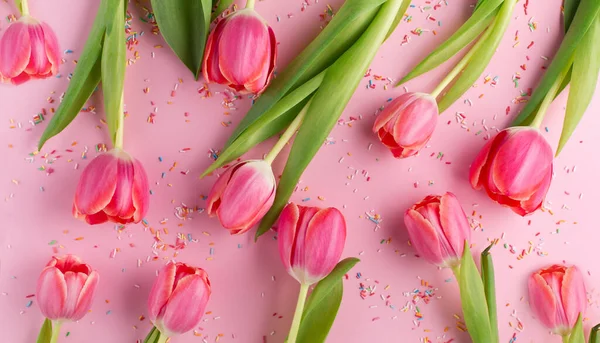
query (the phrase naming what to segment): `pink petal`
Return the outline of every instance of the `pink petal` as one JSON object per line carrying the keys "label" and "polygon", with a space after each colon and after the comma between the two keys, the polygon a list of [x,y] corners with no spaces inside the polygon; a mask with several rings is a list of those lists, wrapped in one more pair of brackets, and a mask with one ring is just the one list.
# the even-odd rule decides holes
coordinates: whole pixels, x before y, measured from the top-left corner
{"label": "pink petal", "polygon": [[[482,187],[481,178],[482,180],[481,173],[484,167],[488,160],[489,154],[494,140],[489,140],[484,146],[481,151],[480,151],[471,165],[469,173],[469,179],[472,187],[477,190]],[[485,177],[482,178],[485,179]]]}
{"label": "pink petal", "polygon": [[402,112],[409,102],[409,100],[414,97],[414,93],[406,93],[401,95],[388,104],[380,114],[376,118],[373,128],[373,132],[376,133],[401,112]]}
{"label": "pink petal", "polygon": [[543,278],[539,274],[535,273],[530,278],[528,282],[529,296],[529,300],[531,308],[540,321],[548,328],[552,329],[557,327],[558,323],[556,323],[556,311],[557,311],[555,294],[553,294],[552,290]]}
{"label": "pink petal", "polygon": [[88,215],[83,214],[79,214],[74,217],[79,218],[85,219],[85,220],[89,225],[93,225],[100,224],[107,222],[110,218],[102,211],[97,213]]}
{"label": "pink petal", "polygon": [[50,73],[51,75],[55,75],[58,73],[58,69],[60,62],[60,50],[57,37],[51,27],[45,23],[41,23],[44,31],[46,55],[48,59],[52,66]]}
{"label": "pink petal", "polygon": [[181,334],[191,330],[199,324],[206,307],[211,292],[200,275],[188,275],[180,280],[172,294],[164,310],[163,325],[169,332]]}
{"label": "pink petal", "polygon": [[10,82],[15,85],[19,85],[24,83],[28,81],[33,77],[24,71],[22,73],[17,76],[10,79]]}
{"label": "pink petal", "polygon": [[435,101],[431,96],[424,94],[418,94],[409,101],[396,121],[391,132],[398,144],[403,147],[421,147],[429,141],[435,129],[439,115],[437,105]]}
{"label": "pink petal", "polygon": [[220,84],[227,84],[228,82],[226,78],[221,73],[219,65],[219,42],[221,38],[223,27],[225,23],[225,19],[220,19],[209,35],[206,45],[205,53],[203,63],[203,75],[206,81],[210,83],[213,82]]}
{"label": "pink petal", "polygon": [[99,275],[96,271],[92,271],[88,276],[82,289],[79,295],[75,312],[73,313],[72,320],[77,321],[84,317],[86,313],[90,310],[94,296],[99,280]]}
{"label": "pink petal", "polygon": [[50,72],[52,66],[47,57],[43,26],[38,23],[28,25],[29,37],[30,37],[31,53],[28,65],[25,70],[29,75],[35,75],[46,74]]}
{"label": "pink petal", "polygon": [[519,210],[522,210],[523,214],[519,213],[522,211],[515,211],[523,216],[524,215],[532,213],[542,207],[543,202],[550,187],[551,182],[552,178],[552,167],[548,172],[545,178],[535,191],[532,196],[528,199],[520,202]]}
{"label": "pink petal", "polygon": [[155,280],[148,299],[148,303],[149,319],[153,322],[163,314],[163,310],[173,291],[176,271],[176,265],[172,263],[165,266],[160,272],[156,280]]}
{"label": "pink petal", "polygon": [[307,261],[306,262],[307,255],[306,251],[308,242],[307,241],[307,232],[309,224],[312,219],[318,212],[320,208],[312,207],[299,206],[299,218],[296,224],[294,241],[292,249],[290,262],[292,267],[292,276],[302,283],[307,281],[306,267]]}
{"label": "pink petal", "polygon": [[82,174],[76,191],[74,203],[79,213],[88,215],[97,213],[103,210],[110,202],[116,190],[118,174],[118,159],[109,153],[105,153],[94,158],[84,170]]}
{"label": "pink petal", "polygon": [[471,232],[469,223],[462,207],[455,195],[452,193],[448,192],[440,198],[440,219],[442,228],[445,236],[449,242],[458,259],[462,256],[464,247],[465,240],[470,242],[470,236]]}
{"label": "pink petal", "polygon": [[36,293],[37,295],[37,300],[41,311],[44,316],[52,320],[56,320],[62,318],[63,313],[67,296],[67,286],[63,275],[58,268],[52,267],[46,267],[42,272],[38,280]]}
{"label": "pink petal", "polygon": [[79,296],[87,278],[87,275],[83,273],[78,273],[69,271],[64,274],[67,290],[67,296],[64,307],[63,316],[64,318],[71,319],[75,312],[78,301]]}
{"label": "pink petal", "polygon": [[104,212],[111,217],[117,217],[125,219],[128,219],[132,217],[135,211],[132,198],[134,177],[134,164],[130,157],[118,159],[117,168],[116,187],[110,203],[105,207]]}
{"label": "pink petal", "polygon": [[294,248],[296,229],[300,214],[298,206],[294,203],[289,203],[282,211],[278,220],[277,227],[278,236],[277,235],[280,257],[285,268],[291,275],[292,267],[291,261]]}
{"label": "pink petal", "polygon": [[586,291],[584,283],[583,276],[577,267],[568,267],[563,278],[561,291],[562,301],[569,327],[573,327],[575,324],[580,313],[584,317],[587,305]]}
{"label": "pink petal", "polygon": [[31,44],[29,35],[27,25],[20,20],[9,25],[4,34],[0,39],[0,74],[9,79],[16,77],[22,73],[28,65],[31,52]]}
{"label": "pink petal", "polygon": [[145,170],[142,164],[136,159],[134,159],[134,173],[132,194],[133,206],[135,208],[135,212],[133,218],[133,223],[139,223],[146,215],[149,208],[150,198],[149,194],[150,194],[148,178]]}
{"label": "pink petal", "polygon": [[207,214],[212,217],[216,215],[221,203],[221,199],[222,195],[226,188],[231,178],[232,173],[247,162],[242,162],[232,166],[225,171],[217,180],[213,186],[207,198]]}
{"label": "pink petal", "polygon": [[414,246],[419,255],[429,262],[437,265],[441,265],[445,262],[442,257],[442,253],[440,247],[440,240],[432,224],[428,221],[419,213],[412,209],[410,209],[405,212],[404,220],[412,245]]}

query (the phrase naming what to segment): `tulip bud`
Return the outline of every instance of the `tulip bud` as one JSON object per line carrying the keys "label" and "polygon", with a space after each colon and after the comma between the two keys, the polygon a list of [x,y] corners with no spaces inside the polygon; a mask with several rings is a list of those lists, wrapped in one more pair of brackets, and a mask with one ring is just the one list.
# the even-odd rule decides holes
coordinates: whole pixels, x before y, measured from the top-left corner
{"label": "tulip bud", "polygon": [[346,225],[344,217],[340,211],[335,208],[322,209],[317,207],[305,207],[290,203],[285,207],[280,216],[277,225],[280,257],[289,274],[301,283],[310,285],[319,281],[328,275],[339,261],[344,248],[346,237]]}
{"label": "tulip bud", "polygon": [[423,148],[430,139],[435,129],[438,118],[438,109],[436,101],[431,95],[422,93],[405,93],[394,100],[379,114],[374,124],[373,132],[377,134],[379,139],[392,153],[397,158],[404,158],[415,155]]}
{"label": "tulip bud", "polygon": [[277,52],[277,46],[274,32],[262,17],[251,8],[246,8],[233,13],[219,21],[208,37],[203,63],[203,74],[206,81],[226,85],[235,90],[244,93],[262,93],[270,81],[274,71]]}
{"label": "tulip bud", "polygon": [[470,178],[471,184],[474,189],[484,188],[491,199],[501,204],[509,207],[516,213],[522,216],[533,212],[541,207],[551,183],[553,164],[553,154],[550,146],[538,129],[527,127],[512,127],[502,131],[484,146],[471,166],[470,171]]}
{"label": "tulip bud", "polygon": [[149,318],[160,332],[169,337],[175,334],[182,334],[191,330],[199,325],[211,293],[211,288],[207,273],[203,269],[194,267],[179,262],[169,264],[162,269],[154,283],[148,299]]}
{"label": "tulip bud", "polygon": [[442,196],[428,196],[407,210],[404,217],[404,221],[412,244],[420,255],[429,262],[440,267],[448,267],[452,268],[458,266],[463,252],[465,242],[470,240],[471,229],[465,214],[458,200],[454,194],[448,192]]}
{"label": "tulip bud", "polygon": [[72,255],[67,255],[61,258],[53,257],[41,273],[37,285],[37,300],[41,311],[44,316],[51,320],[64,320],[79,321],[90,310],[95,292],[99,279],[99,275],[96,271],[92,271],[91,267],[81,261],[79,257]]}
{"label": "tulip bud", "polygon": [[207,199],[207,212],[209,216],[217,215],[223,227],[229,230],[232,235],[243,234],[262,219],[272,205],[275,197],[276,183],[271,166],[263,160],[251,160],[238,163],[229,168],[215,183]]}
{"label": "tulip bud", "polygon": [[52,29],[45,23],[39,21],[28,15],[24,15],[18,21],[11,23],[0,40],[0,81],[7,82],[17,85],[25,82],[32,78],[37,79],[43,79],[57,74],[60,61],[60,55],[58,41]]}
{"label": "tulip bud", "polygon": [[568,267],[560,265],[553,265],[546,269],[542,269],[532,274],[528,283],[530,305],[533,312],[544,325],[555,333],[564,336],[570,334],[577,320],[579,315],[584,316],[587,304],[585,287],[582,274],[576,266]]}
{"label": "tulip bud", "polygon": [[93,159],[85,169],[81,175],[74,199],[73,210],[74,217],[83,219],[89,224],[97,224],[109,221],[122,224],[137,223],[143,219],[149,207],[149,187],[146,173],[141,163],[123,150],[116,148]]}

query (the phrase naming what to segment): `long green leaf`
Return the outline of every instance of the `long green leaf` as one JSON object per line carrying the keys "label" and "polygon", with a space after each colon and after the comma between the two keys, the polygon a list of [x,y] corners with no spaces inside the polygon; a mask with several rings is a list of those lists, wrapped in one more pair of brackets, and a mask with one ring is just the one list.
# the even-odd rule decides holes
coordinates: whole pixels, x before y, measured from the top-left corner
{"label": "long green leaf", "polygon": [[400,22],[403,18],[407,10],[411,3],[411,1],[404,1],[401,6],[394,21],[387,34],[386,39],[387,40],[395,30]]}
{"label": "long green leaf", "polygon": [[208,0],[151,0],[152,7],[161,33],[168,44],[179,58],[194,75],[197,80],[200,73],[206,41],[208,35],[211,15],[212,1]]}
{"label": "long green leaf", "polygon": [[585,343],[585,339],[583,327],[582,322],[582,318],[581,313],[580,313],[577,320],[575,325],[572,330],[571,334],[569,338],[569,343]]}
{"label": "long green leaf", "polygon": [[600,333],[599,335],[600,328],[600,324],[595,325],[590,331],[589,339],[588,343],[600,343]]}
{"label": "long green leaf", "polygon": [[[481,45],[477,49],[475,54],[471,59],[463,72],[438,103],[439,112],[442,113],[464,94],[482,74],[492,58],[503,37],[511,19],[512,13],[516,0],[505,0],[500,9],[492,27],[488,28],[491,32],[489,38]],[[481,8],[487,5],[486,1]]]}
{"label": "long green leaf", "polygon": [[234,3],[234,0],[219,0],[216,8],[212,14],[211,19],[211,21],[213,21],[227,9]]}
{"label": "long green leaf", "polygon": [[388,0],[381,8],[379,12],[369,27],[350,49],[343,54],[332,66],[327,69],[323,82],[313,97],[303,122],[296,137],[278,187],[273,205],[260,224],[256,236],[258,237],[270,229],[290,197],[300,177],[325,140],[352,96],[378,49],[385,39],[386,35],[394,20],[396,15],[402,4],[402,0]]}
{"label": "long green leaf", "polygon": [[563,9],[564,19],[564,29],[565,33],[567,32],[573,20],[578,7],[581,1],[582,0],[564,0],[563,5],[564,11]]}
{"label": "long green leaf", "polygon": [[574,57],[571,79],[571,85],[569,93],[563,127],[557,150],[556,155],[560,153],[582,118],[591,101],[594,94],[600,70],[600,12],[596,18],[595,24],[592,25],[577,48]]}
{"label": "long green leaf", "polygon": [[105,22],[105,13],[113,13],[112,9],[108,5],[108,0],[103,0],[100,5],[94,23],[76,67],[64,97],[56,112],[45,130],[38,144],[38,150],[42,148],[46,141],[59,133],[70,124],[79,112],[99,84],[101,77],[101,58],[102,48],[105,31],[104,20]]}
{"label": "long green leaf", "polygon": [[45,319],[39,333],[36,343],[49,343],[51,342],[52,334],[52,323],[50,319],[46,318]]}
{"label": "long green leaf", "polygon": [[396,86],[400,85],[435,68],[446,61],[464,48],[482,33],[490,24],[494,19],[499,7],[504,0],[488,0],[479,4],[478,7],[470,18],[449,38],[439,46],[403,78]]}
{"label": "long green leaf", "polygon": [[489,343],[499,343],[497,316],[497,308],[495,286],[495,275],[492,257],[489,252],[493,245],[492,243],[481,253],[481,273],[489,316],[492,337],[492,341]]}
{"label": "long green leaf", "polygon": [[569,64],[577,48],[596,19],[600,9],[600,1],[594,0],[581,0],[580,4],[568,31],[551,63],[537,88],[536,88],[528,102],[517,118],[513,122],[510,126],[520,126],[527,122],[532,122],[530,117],[535,116],[535,110],[543,100],[555,81],[564,70],[569,67]]}

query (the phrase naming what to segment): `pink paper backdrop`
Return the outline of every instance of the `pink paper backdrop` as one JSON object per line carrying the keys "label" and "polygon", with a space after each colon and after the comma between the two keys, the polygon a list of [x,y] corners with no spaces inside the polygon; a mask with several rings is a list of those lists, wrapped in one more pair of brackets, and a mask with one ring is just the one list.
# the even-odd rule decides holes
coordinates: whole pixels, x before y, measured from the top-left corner
{"label": "pink paper backdrop", "polygon": [[[209,149],[219,149],[251,105],[245,96],[226,107],[224,88],[212,85],[207,98],[202,79],[196,82],[145,20],[147,3],[131,2],[132,24],[139,42],[129,53],[133,63],[127,68],[125,148],[145,164],[151,183],[151,210],[146,219],[150,228],[161,231],[159,242],[143,224],[119,228],[109,224],[91,227],[71,218],[72,197],[81,171],[97,153],[96,144],[109,144],[99,95],[94,95],[88,105],[96,107],[95,113],[81,113],[70,127],[37,152],[35,146],[64,90],[89,31],[99,1],[30,0],[31,12],[54,27],[65,54],[59,78],[30,82],[19,87],[0,86],[0,158],[0,329],[4,342],[33,342],[43,319],[33,295],[38,274],[52,254],[76,253],[100,272],[102,282],[91,311],[81,322],[64,324],[61,342],[136,342],[150,329],[145,302],[156,271],[171,259],[202,266],[210,275],[214,291],[201,327],[173,342],[284,342],[295,306],[298,284],[281,267],[273,234],[268,234],[255,245],[252,234],[233,238],[203,212],[204,199],[216,177],[197,178],[211,162]],[[340,207],[350,226],[344,256],[358,256],[362,260],[349,274],[340,313],[327,342],[469,342],[468,336],[456,328],[461,312],[457,286],[449,270],[438,270],[414,255],[401,218],[406,208],[429,193],[456,192],[475,227],[473,240],[477,254],[493,239],[501,239],[493,251],[496,269],[501,342],[560,342],[560,338],[549,334],[529,312],[525,279],[535,269],[554,263],[578,264],[584,272],[589,294],[586,329],[600,321],[597,284],[600,280],[597,253],[600,234],[596,220],[599,166],[597,155],[600,96],[596,95],[587,114],[555,164],[555,177],[543,210],[524,219],[490,201],[483,193],[472,190],[467,181],[468,167],[488,137],[506,126],[519,110],[521,95],[536,84],[561,40],[561,0],[520,1],[515,8],[513,20],[493,60],[476,85],[442,117],[430,145],[417,157],[395,161],[370,132],[376,110],[389,99],[405,92],[386,85],[403,74],[456,29],[470,15],[475,0],[414,0],[406,19],[379,51],[372,66],[330,137],[332,143],[323,147],[304,175],[293,200],[308,205]],[[273,27],[280,43],[279,68],[283,68],[320,30],[328,4],[337,10],[344,1],[264,0],[255,7]],[[556,146],[566,99],[563,95],[551,109],[545,124],[548,139]],[[430,91],[449,68],[448,64],[406,85],[412,91]],[[7,0],[0,2],[0,35],[8,24],[6,16],[17,11]],[[182,220],[175,214],[181,206],[199,209]],[[33,117],[44,109],[48,114],[41,124],[33,125]],[[247,154],[257,158],[268,148],[264,146]],[[377,214],[382,218],[378,226],[366,216]],[[458,111],[466,117],[462,125],[455,119]],[[281,157],[274,165],[279,173],[284,165]],[[497,81],[485,83],[486,75]],[[184,249],[173,249],[179,241]]]}

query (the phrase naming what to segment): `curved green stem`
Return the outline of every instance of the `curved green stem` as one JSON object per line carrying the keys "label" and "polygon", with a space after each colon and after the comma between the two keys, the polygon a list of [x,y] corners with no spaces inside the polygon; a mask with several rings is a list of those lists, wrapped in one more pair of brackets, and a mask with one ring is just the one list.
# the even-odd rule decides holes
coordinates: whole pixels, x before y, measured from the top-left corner
{"label": "curved green stem", "polygon": [[159,333],[159,336],[156,342],[157,343],[163,343],[168,342],[166,341],[170,338],[162,333]]}
{"label": "curved green stem", "polygon": [[309,101],[300,112],[292,122],[269,153],[267,155],[264,160],[271,165],[274,160],[291,138],[298,129],[302,122],[310,105],[311,101]]}
{"label": "curved green stem", "polygon": [[304,307],[309,287],[309,285],[302,283],[300,289],[298,300],[294,316],[288,338],[287,343],[296,343],[296,341],[300,325]]}
{"label": "curved green stem", "polygon": [[543,100],[533,120],[529,126],[538,128],[540,127],[545,116],[548,108],[556,97],[561,87],[561,85],[569,70],[573,62],[574,56],[573,56],[565,69],[562,71],[554,82],[546,95]]}
{"label": "curved green stem", "polygon": [[255,4],[255,0],[247,0],[246,4],[246,8],[248,8],[253,9]]}
{"label": "curved green stem", "polygon": [[51,338],[50,343],[56,343],[58,342],[58,338],[60,333],[60,329],[62,325],[62,322],[58,321],[53,321],[52,335]]}
{"label": "curved green stem", "polygon": [[19,8],[20,11],[23,16],[29,15],[29,11],[28,0],[21,0],[20,3],[20,7],[19,5],[19,1],[17,0],[15,0],[15,2]]}
{"label": "curved green stem", "polygon": [[114,144],[114,147],[117,148],[122,149],[123,145],[124,125],[124,120],[123,99],[124,95],[122,95],[121,100],[120,109],[118,114],[118,126]]}

